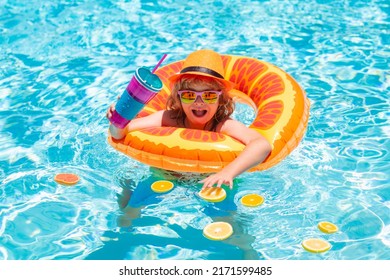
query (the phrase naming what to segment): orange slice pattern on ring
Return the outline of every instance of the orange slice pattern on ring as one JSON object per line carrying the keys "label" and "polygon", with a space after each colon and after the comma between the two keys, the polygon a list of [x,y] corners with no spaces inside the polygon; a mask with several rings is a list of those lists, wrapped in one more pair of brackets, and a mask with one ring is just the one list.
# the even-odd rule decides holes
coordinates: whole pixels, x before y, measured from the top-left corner
{"label": "orange slice pattern on ring", "polygon": [[251,126],[252,127],[257,127],[263,130],[265,130],[271,128],[279,119],[283,111],[283,102],[280,100],[276,100],[265,104],[262,108],[260,108],[258,116],[256,118]]}
{"label": "orange slice pattern on ring", "polygon": [[184,130],[180,133],[180,137],[183,139],[188,140],[200,142],[205,142],[209,141],[216,142],[221,142],[225,140],[227,138],[222,134],[213,132],[198,130],[199,129],[193,130]]}
{"label": "orange slice pattern on ring", "polygon": [[267,70],[268,67],[263,63],[261,61],[255,60],[248,58],[242,58],[235,63],[231,71],[229,80],[237,84],[235,88],[243,92],[249,92],[249,87],[258,77],[260,75]]}
{"label": "orange slice pattern on ring", "polygon": [[272,97],[279,95],[283,93],[285,89],[285,86],[283,81],[280,76],[274,73],[267,73],[267,74],[260,78],[260,79],[256,84],[254,88],[251,91],[249,95],[256,104],[262,105],[264,101],[269,99]]}
{"label": "orange slice pattern on ring", "polygon": [[153,127],[149,128],[146,128],[142,130],[143,133],[155,136],[168,136],[173,134],[176,130],[176,128],[174,127]]}
{"label": "orange slice pattern on ring", "polygon": [[169,78],[175,74],[179,73],[180,72],[182,67],[183,61],[178,61],[164,66],[164,67],[157,69],[155,73],[163,82],[164,84],[169,85]]}

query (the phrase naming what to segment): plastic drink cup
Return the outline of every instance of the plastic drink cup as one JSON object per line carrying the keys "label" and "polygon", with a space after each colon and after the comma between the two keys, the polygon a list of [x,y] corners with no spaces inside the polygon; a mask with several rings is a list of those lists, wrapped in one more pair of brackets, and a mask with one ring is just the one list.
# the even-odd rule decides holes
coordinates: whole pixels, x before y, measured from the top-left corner
{"label": "plastic drink cup", "polygon": [[163,84],[160,78],[156,75],[151,72],[147,67],[141,67],[136,70],[135,74],[131,80],[127,87],[116,104],[115,108],[109,121],[118,128],[123,129],[144,107],[162,88]]}

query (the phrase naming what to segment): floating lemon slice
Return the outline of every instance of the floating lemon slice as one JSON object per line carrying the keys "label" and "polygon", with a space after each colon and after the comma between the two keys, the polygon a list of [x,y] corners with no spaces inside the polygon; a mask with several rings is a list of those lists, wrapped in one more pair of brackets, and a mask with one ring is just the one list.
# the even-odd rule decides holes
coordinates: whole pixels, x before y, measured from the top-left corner
{"label": "floating lemon slice", "polygon": [[328,251],[331,247],[330,243],[324,240],[313,238],[312,239],[308,239],[303,241],[302,243],[302,247],[306,250],[313,253],[320,253]]}
{"label": "floating lemon slice", "polygon": [[248,207],[255,207],[260,205],[264,202],[264,198],[261,196],[257,194],[247,194],[241,198],[241,204]]}
{"label": "floating lemon slice", "polygon": [[55,174],[54,180],[58,183],[65,185],[72,185],[76,184],[79,180],[79,176],[76,175],[71,173],[60,173],[56,175]]}
{"label": "floating lemon slice", "polygon": [[159,180],[161,181],[157,181],[152,184],[151,187],[152,190],[157,193],[164,193],[170,191],[174,186],[174,184],[172,182],[164,180]]}
{"label": "floating lemon slice", "polygon": [[323,221],[325,222],[321,222],[318,224],[318,228],[323,232],[329,234],[334,233],[338,231],[338,227],[336,225],[329,222]]}
{"label": "floating lemon slice", "polygon": [[228,238],[233,234],[233,230],[232,226],[228,223],[224,222],[215,222],[208,225],[203,229],[203,233],[205,237],[211,240],[224,240]]}
{"label": "floating lemon slice", "polygon": [[219,202],[223,201],[226,197],[226,192],[223,188],[213,187],[211,188],[204,189],[199,192],[199,196],[205,200],[211,202]]}

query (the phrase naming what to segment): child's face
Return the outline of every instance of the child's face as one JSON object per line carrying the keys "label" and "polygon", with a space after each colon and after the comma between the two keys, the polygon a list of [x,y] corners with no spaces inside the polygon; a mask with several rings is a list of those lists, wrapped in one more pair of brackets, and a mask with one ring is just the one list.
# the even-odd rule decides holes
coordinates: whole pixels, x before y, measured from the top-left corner
{"label": "child's face", "polygon": [[[199,95],[192,104],[188,104],[181,102],[183,109],[189,123],[190,128],[200,129],[204,129],[204,125],[211,120],[217,111],[219,103],[219,101],[212,104],[205,103]],[[193,84],[186,89],[201,92],[199,91],[215,90],[208,85],[204,84]]]}

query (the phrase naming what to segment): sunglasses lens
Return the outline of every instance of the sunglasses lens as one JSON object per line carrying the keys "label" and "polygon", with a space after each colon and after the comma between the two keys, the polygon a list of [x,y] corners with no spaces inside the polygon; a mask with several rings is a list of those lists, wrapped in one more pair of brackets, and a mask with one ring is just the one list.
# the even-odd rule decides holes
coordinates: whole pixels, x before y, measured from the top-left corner
{"label": "sunglasses lens", "polygon": [[196,93],[194,92],[188,91],[184,91],[180,93],[181,100],[182,102],[188,104],[194,102],[196,99]]}
{"label": "sunglasses lens", "polygon": [[210,104],[217,102],[219,94],[216,92],[208,91],[204,91],[202,95],[202,99],[207,103],[212,103]]}

